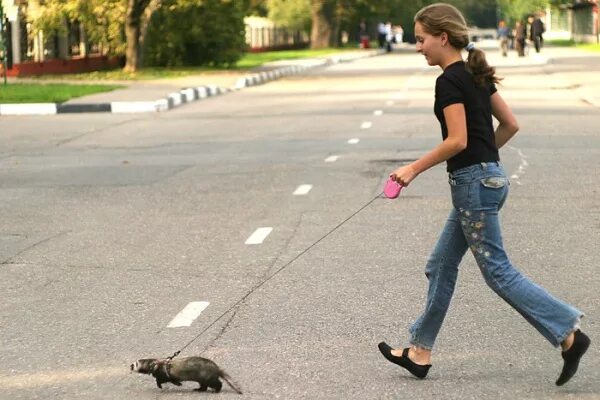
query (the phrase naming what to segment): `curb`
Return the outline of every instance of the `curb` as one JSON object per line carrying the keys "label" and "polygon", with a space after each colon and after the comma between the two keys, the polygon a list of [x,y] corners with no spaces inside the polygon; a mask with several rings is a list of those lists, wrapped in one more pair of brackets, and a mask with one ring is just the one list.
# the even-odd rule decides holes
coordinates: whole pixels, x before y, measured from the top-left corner
{"label": "curb", "polygon": [[67,104],[63,103],[35,103],[13,104],[0,104],[0,115],[51,115],[69,113],[97,113],[101,112],[116,113],[132,113],[155,112],[166,111],[183,104],[202,99],[219,95],[231,90],[213,85],[208,85],[197,87],[184,89],[178,92],[174,92],[170,94],[165,98],[154,101],[146,101],[124,102]]}
{"label": "curb", "polygon": [[69,113],[136,113],[161,112],[170,110],[184,104],[262,84],[291,75],[296,75],[311,69],[328,66],[344,62],[349,62],[359,59],[383,54],[382,50],[348,58],[342,55],[330,57],[326,59],[305,59],[303,64],[289,66],[247,75],[238,79],[233,88],[227,88],[211,85],[187,88],[169,94],[164,98],[153,101],[141,101],[79,104],[49,103],[0,104],[0,115],[51,115]]}

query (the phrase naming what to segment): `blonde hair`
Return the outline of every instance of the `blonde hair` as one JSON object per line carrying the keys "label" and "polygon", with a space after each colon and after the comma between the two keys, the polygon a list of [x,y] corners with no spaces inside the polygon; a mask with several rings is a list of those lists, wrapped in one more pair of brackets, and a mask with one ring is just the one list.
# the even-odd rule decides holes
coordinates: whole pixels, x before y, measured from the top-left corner
{"label": "blonde hair", "polygon": [[[466,21],[461,12],[455,7],[449,4],[443,3],[436,3],[425,7],[418,11],[414,18],[414,22],[419,22],[423,27],[426,32],[434,36],[439,36],[445,32],[448,36],[449,43],[456,49],[464,49],[469,43],[469,35]],[[488,65],[485,57],[485,53],[480,49],[469,46],[467,61],[467,66],[474,78],[476,85],[481,85],[497,83],[501,80],[495,74],[495,68]]]}

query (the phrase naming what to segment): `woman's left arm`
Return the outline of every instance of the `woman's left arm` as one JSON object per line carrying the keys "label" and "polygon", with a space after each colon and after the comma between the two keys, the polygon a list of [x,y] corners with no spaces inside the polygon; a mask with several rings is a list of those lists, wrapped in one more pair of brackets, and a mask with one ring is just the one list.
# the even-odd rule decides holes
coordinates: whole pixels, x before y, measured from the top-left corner
{"label": "woman's left arm", "polygon": [[390,176],[399,183],[406,186],[421,173],[434,166],[445,161],[454,156],[466,148],[467,144],[467,133],[466,114],[464,104],[460,103],[455,103],[447,106],[443,110],[444,116],[448,131],[448,135],[446,139],[432,150],[411,164],[401,167],[394,171]]}
{"label": "woman's left arm", "polygon": [[503,146],[516,134],[519,129],[519,127],[516,119],[510,108],[497,91],[491,97],[491,103],[492,113],[499,123],[495,132],[495,143],[497,148],[499,149]]}

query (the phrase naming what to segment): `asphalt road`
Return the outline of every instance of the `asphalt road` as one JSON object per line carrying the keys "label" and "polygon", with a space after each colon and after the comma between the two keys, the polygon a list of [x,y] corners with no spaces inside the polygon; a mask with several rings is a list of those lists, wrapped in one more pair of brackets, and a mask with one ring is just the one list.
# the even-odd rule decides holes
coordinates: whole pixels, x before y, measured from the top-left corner
{"label": "asphalt road", "polygon": [[[422,309],[427,288],[423,268],[451,206],[443,165],[421,175],[396,201],[379,198],[287,267],[279,269],[379,194],[390,170],[423,154],[440,141],[439,127],[432,111],[436,71],[414,55],[394,54],[342,64],[181,107],[167,113],[132,115],[91,114],[0,118],[0,270],[0,399],[155,399],[238,398],[225,384],[222,394],[192,392],[193,383],[157,389],[151,377],[129,373],[129,364],[137,358],[167,357],[214,323],[179,356],[202,355],[218,362],[244,390],[244,399],[600,399],[600,313],[598,268],[600,261],[600,109],[583,101],[570,82],[580,71],[600,72],[598,58],[498,69],[505,79],[500,91],[517,114],[522,131],[500,154],[511,179],[511,194],[502,214],[505,244],[514,263],[535,281],[587,313],[581,325],[594,341],[578,375],[563,388],[553,384],[561,369],[561,355],[515,312],[488,289],[470,255],[464,259],[454,301],[437,343],[429,378],[421,382],[384,360],[375,346],[383,339],[398,347],[407,345],[407,328]],[[170,328],[166,325],[190,302],[210,303],[189,326]],[[245,244],[254,231],[273,228],[260,244]],[[307,194],[293,195],[300,185],[311,185]]]}

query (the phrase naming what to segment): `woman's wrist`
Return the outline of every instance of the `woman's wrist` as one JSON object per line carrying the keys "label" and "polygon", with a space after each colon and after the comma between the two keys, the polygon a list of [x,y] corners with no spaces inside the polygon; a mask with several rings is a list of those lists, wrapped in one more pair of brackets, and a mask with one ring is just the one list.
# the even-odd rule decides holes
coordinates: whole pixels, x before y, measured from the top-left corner
{"label": "woman's wrist", "polygon": [[421,169],[420,171],[418,164],[419,160],[413,162],[412,163],[407,165],[407,167],[409,167],[415,177],[417,177],[422,171]]}

